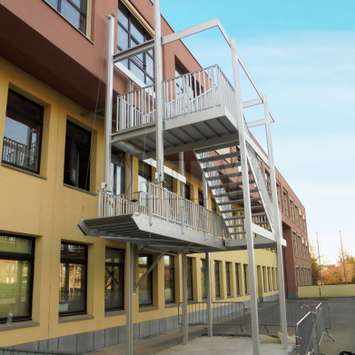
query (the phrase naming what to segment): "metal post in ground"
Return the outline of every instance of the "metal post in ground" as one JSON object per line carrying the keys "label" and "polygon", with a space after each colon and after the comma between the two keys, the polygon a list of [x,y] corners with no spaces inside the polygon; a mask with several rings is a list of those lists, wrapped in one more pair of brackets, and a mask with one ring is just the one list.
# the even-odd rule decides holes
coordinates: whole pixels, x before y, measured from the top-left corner
{"label": "metal post in ground", "polygon": [[249,178],[249,173],[246,148],[245,133],[245,127],[241,104],[240,91],[239,63],[235,40],[231,40],[231,45],[233,72],[235,91],[235,104],[237,107],[237,125],[239,136],[240,157],[241,161],[244,210],[244,228],[246,237],[247,249],[248,253],[250,296],[250,305],[251,321],[252,335],[253,355],[260,355],[259,323],[258,312],[256,282],[256,267],[254,249],[254,236],[252,230],[252,221],[251,204]]}
{"label": "metal post in ground", "polygon": [[156,106],[155,110],[156,132],[156,159],[157,163],[156,178],[157,183],[163,183],[164,179],[164,156],[163,133],[163,91],[162,87],[163,73],[162,42],[161,33],[161,23],[160,4],[160,0],[154,0],[154,50],[155,78],[155,98]]}
{"label": "metal post in ground", "polygon": [[213,323],[212,296],[211,273],[210,256],[209,252],[205,252],[206,268],[206,274],[207,286],[206,284],[207,292],[207,310],[208,330],[208,336],[211,337],[213,336]]}
{"label": "metal post in ground", "polygon": [[276,238],[277,251],[277,255],[279,295],[280,317],[282,336],[282,344],[284,348],[288,348],[287,310],[286,307],[286,300],[284,278],[283,250],[282,243],[283,238],[281,217],[278,205],[277,187],[276,178],[276,171],[273,151],[271,129],[271,116],[270,118],[266,97],[263,98],[264,104],[264,108],[265,124],[269,166],[272,198],[272,204],[274,224],[273,227]]}
{"label": "metal post in ground", "polygon": [[187,271],[187,258],[186,254],[182,254],[182,275],[183,297],[183,306],[182,313],[183,319],[182,323],[183,331],[183,343],[185,346],[188,342],[189,333],[188,310],[188,292]]}
{"label": "metal post in ground", "polygon": [[133,330],[133,305],[134,283],[134,265],[135,261],[132,243],[128,242],[126,244],[126,255],[128,259],[127,278],[126,298],[127,302],[127,322],[126,326],[127,328],[127,355],[133,355],[134,351]]}
{"label": "metal post in ground", "polygon": [[113,92],[113,78],[114,64],[113,60],[114,52],[114,47],[115,25],[116,21],[113,16],[109,15],[108,17],[107,32],[107,42],[106,59],[107,63],[106,84],[105,114],[105,146],[104,169],[104,177],[106,185],[107,190],[112,191],[112,187],[110,167],[111,159],[111,146],[112,124],[112,116],[113,108],[112,110]]}

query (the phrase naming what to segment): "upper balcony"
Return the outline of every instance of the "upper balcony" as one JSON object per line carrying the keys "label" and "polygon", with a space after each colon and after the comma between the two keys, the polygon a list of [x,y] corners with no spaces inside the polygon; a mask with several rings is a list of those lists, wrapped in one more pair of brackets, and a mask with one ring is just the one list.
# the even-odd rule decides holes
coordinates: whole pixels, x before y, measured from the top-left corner
{"label": "upper balcony", "polygon": [[[164,150],[166,155],[182,151],[192,150],[222,142],[236,142],[237,138],[235,97],[233,87],[219,66],[215,65],[196,72],[189,73],[163,82],[163,110],[164,132]],[[154,155],[155,149],[155,95],[153,86],[149,86],[128,93],[117,98],[117,116],[112,135],[112,144],[124,150],[129,150],[135,154],[150,157]]]}

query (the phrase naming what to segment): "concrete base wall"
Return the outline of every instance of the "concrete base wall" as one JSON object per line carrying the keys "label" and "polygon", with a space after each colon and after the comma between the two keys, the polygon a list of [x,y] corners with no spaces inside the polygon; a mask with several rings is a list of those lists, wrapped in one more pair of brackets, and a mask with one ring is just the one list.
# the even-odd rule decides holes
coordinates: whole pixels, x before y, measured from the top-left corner
{"label": "concrete base wall", "polygon": [[298,288],[298,298],[313,298],[324,297],[328,298],[335,297],[355,297],[355,284],[339,284],[337,285],[332,285],[310,286],[304,286]]}

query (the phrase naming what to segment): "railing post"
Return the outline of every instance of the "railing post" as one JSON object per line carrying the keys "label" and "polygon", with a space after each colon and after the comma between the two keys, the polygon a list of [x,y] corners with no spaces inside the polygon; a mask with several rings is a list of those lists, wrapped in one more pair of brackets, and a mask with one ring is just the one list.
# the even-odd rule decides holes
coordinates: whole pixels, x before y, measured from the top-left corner
{"label": "railing post", "polygon": [[206,267],[207,291],[207,309],[208,329],[208,336],[211,337],[213,336],[213,320],[212,299],[212,295],[211,274],[210,255],[208,251],[205,254],[206,263]]}
{"label": "railing post", "polygon": [[160,4],[160,0],[154,0],[154,26],[155,32],[154,36],[155,74],[155,87],[156,115],[156,120],[155,124],[156,130],[156,159],[157,163],[156,178],[157,183],[164,183],[164,154],[163,131],[163,104],[164,106],[162,89],[163,73],[162,43],[161,32],[161,21]]}

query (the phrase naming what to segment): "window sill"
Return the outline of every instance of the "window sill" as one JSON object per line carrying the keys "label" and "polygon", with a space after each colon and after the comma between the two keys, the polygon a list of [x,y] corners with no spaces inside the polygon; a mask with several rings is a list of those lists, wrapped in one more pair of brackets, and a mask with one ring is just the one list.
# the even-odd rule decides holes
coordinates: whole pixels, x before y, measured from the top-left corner
{"label": "window sill", "polygon": [[112,317],[116,316],[125,315],[126,313],[126,311],[122,309],[123,310],[118,310],[106,311],[105,313],[105,317]]}
{"label": "window sill", "polygon": [[99,194],[89,191],[67,184],[64,183],[63,186],[67,188],[72,189],[79,192],[85,193],[91,196],[96,196]]}
{"label": "window sill", "polygon": [[47,180],[47,178],[41,175],[34,172],[28,171],[30,170],[23,169],[19,167],[14,166],[10,164],[4,163],[6,162],[1,162],[0,165],[5,168],[6,168],[19,172],[35,177],[43,180]]}
{"label": "window sill", "polygon": [[173,308],[177,307],[177,303],[167,303],[166,305],[165,303],[165,308]]}
{"label": "window sill", "polygon": [[9,324],[5,323],[4,324],[0,324],[0,332],[3,331],[18,329],[27,328],[32,327],[39,326],[39,324],[40,323],[29,320],[31,321],[24,321],[14,322]]}
{"label": "window sill", "polygon": [[139,312],[144,313],[142,312],[146,312],[158,310],[158,307],[156,306],[140,306],[139,308]]}
{"label": "window sill", "polygon": [[83,315],[77,315],[63,316],[59,316],[59,323],[66,323],[76,321],[90,320],[95,318],[91,315],[85,314],[81,314]]}

